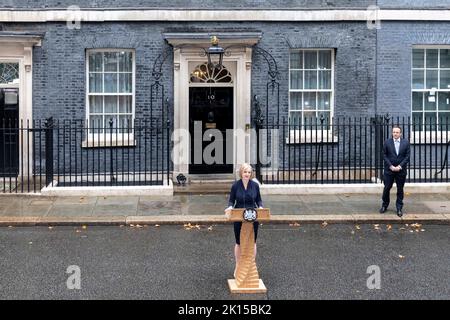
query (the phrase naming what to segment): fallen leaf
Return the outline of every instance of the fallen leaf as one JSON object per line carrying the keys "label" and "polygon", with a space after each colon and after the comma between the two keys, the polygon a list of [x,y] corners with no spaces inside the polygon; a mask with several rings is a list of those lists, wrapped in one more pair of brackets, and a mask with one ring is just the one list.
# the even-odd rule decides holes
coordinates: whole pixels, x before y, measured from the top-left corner
{"label": "fallen leaf", "polygon": [[322,227],[326,227],[328,224],[325,220],[322,224]]}
{"label": "fallen leaf", "polygon": [[136,226],[137,228],[141,228],[144,227],[138,224]]}
{"label": "fallen leaf", "polygon": [[160,225],[156,224],[155,227],[160,227]]}
{"label": "fallen leaf", "polygon": [[86,225],[84,225],[83,224],[82,229],[86,230],[84,229],[87,229]]}
{"label": "fallen leaf", "polygon": [[358,225],[355,226],[357,230],[360,230],[362,228]]}
{"label": "fallen leaf", "polygon": [[80,233],[82,231],[78,229],[77,228],[76,233]]}
{"label": "fallen leaf", "polygon": [[34,243],[30,241],[29,243],[30,245]]}
{"label": "fallen leaf", "polygon": [[391,230],[392,228],[392,226],[391,225],[387,225],[387,230]]}
{"label": "fallen leaf", "polygon": [[8,225],[8,228],[12,228],[14,227],[10,225],[9,227]]}
{"label": "fallen leaf", "polygon": [[208,226],[208,231],[212,231],[213,229],[213,227],[211,225],[209,228]]}
{"label": "fallen leaf", "polygon": [[134,224],[130,224],[130,227],[134,227]]}
{"label": "fallen leaf", "polygon": [[400,260],[401,259],[404,259],[406,257],[402,255],[399,255]]}
{"label": "fallen leaf", "polygon": [[424,229],[419,230],[422,232],[423,232],[426,230]]}
{"label": "fallen leaf", "polygon": [[51,230],[54,228],[51,226],[49,226],[48,229]]}

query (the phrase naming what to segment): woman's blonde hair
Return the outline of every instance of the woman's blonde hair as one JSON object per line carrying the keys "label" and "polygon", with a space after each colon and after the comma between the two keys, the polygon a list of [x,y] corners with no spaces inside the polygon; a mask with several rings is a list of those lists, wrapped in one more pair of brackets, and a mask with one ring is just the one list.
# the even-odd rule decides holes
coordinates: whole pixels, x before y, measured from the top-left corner
{"label": "woman's blonde hair", "polygon": [[246,170],[250,170],[252,172],[250,178],[251,179],[255,178],[254,177],[254,172],[253,168],[250,164],[246,163],[243,163],[240,168],[239,171],[239,177],[242,179],[243,172]]}

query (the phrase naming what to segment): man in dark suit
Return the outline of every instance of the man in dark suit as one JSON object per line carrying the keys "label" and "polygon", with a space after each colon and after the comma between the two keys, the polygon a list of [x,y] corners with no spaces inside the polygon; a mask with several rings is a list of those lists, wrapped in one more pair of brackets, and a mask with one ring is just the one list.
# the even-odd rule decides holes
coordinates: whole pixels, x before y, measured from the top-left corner
{"label": "man in dark suit", "polygon": [[390,191],[395,180],[397,187],[397,196],[396,207],[398,216],[402,218],[403,212],[403,204],[404,192],[403,190],[407,174],[407,168],[410,158],[410,143],[405,139],[401,139],[402,131],[399,126],[394,126],[392,130],[392,138],[386,140],[384,144],[384,189],[382,199],[383,203],[379,213],[384,213],[388,208],[390,200]]}

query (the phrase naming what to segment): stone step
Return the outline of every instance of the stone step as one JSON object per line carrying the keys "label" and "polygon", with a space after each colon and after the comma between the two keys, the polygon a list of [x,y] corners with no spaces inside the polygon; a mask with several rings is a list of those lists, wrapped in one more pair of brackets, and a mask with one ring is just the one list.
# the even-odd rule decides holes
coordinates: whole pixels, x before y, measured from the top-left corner
{"label": "stone step", "polygon": [[226,183],[208,183],[204,181],[196,183],[187,184],[184,186],[180,186],[174,183],[174,193],[177,194],[225,194],[230,192],[231,186],[234,180]]}

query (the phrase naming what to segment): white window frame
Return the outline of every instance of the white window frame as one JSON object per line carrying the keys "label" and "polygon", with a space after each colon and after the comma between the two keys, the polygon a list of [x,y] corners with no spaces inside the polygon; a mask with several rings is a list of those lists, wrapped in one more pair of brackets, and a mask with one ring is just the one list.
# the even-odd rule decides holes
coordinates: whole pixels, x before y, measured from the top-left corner
{"label": "white window frame", "polygon": [[[84,147],[108,147],[115,146],[119,147],[128,146],[135,146],[136,142],[134,138],[135,105],[136,69],[136,53],[135,49],[115,48],[102,48],[98,49],[86,49],[86,92],[85,96],[86,106],[86,113],[85,118],[87,125],[87,138],[82,145]],[[89,93],[90,86],[89,77],[89,55],[98,52],[104,53],[115,52],[132,52],[132,89],[131,93]],[[131,112],[132,116],[132,128],[131,133],[113,133],[112,135],[109,133],[90,133],[90,118],[89,120],[90,113],[90,96],[131,96],[132,98]],[[121,73],[118,70],[117,73]]]}
{"label": "white window frame", "polygon": [[[291,110],[291,92],[315,92],[313,93],[330,92],[330,126],[331,128],[334,111],[335,102],[334,104],[335,90],[335,54],[336,50],[333,48],[297,48],[289,50],[289,66],[288,71],[289,93],[288,102],[289,100],[288,118],[290,122],[291,112],[304,113],[304,109],[298,110]],[[317,71],[322,69],[291,69],[291,59],[290,57],[292,52],[297,52],[301,51],[331,51],[331,69],[324,69],[331,71],[331,89],[291,89],[291,70],[302,70],[302,82],[304,86],[304,74],[305,70],[313,70]],[[303,117],[301,117],[301,123],[300,130],[294,129],[289,130],[289,135],[286,139],[287,144],[315,143],[324,142],[333,143],[338,142],[338,137],[332,135],[332,130],[328,129],[322,130],[318,130],[317,132],[310,130],[303,130],[304,126]],[[316,106],[315,113],[319,112],[318,107],[318,95],[316,94]],[[317,66],[319,63],[319,55],[317,55]],[[305,58],[303,54],[303,68],[304,66]],[[317,85],[319,81],[319,77],[317,77]]]}
{"label": "white window frame", "polygon": [[[446,89],[440,89],[440,70],[450,70],[450,68],[440,68],[440,53],[438,56],[438,68],[426,68],[425,64],[423,68],[413,68],[413,50],[417,49],[421,49],[425,50],[424,57],[424,64],[426,61],[426,49],[450,49],[450,45],[413,45],[411,48],[411,75],[410,79],[411,95],[410,99],[411,113],[411,122],[413,121],[415,113],[420,113],[417,111],[413,111],[413,92],[430,93],[434,91],[437,107],[439,102],[439,92],[450,92],[450,88]],[[445,130],[439,130],[439,113],[438,106],[436,109],[436,130],[428,131],[424,129],[420,131],[414,131],[414,125],[411,129],[411,133],[410,142],[414,144],[429,143],[447,143],[447,138],[450,132]],[[428,89],[426,88],[427,70],[429,69],[438,71],[438,83],[437,88]],[[421,89],[413,89],[413,76],[414,70],[424,70],[424,82],[425,88]],[[423,116],[426,112],[423,108],[423,100],[421,113],[423,120]],[[441,114],[448,113],[450,119],[450,111],[446,112],[441,112]],[[423,126],[425,126],[424,122]]]}

